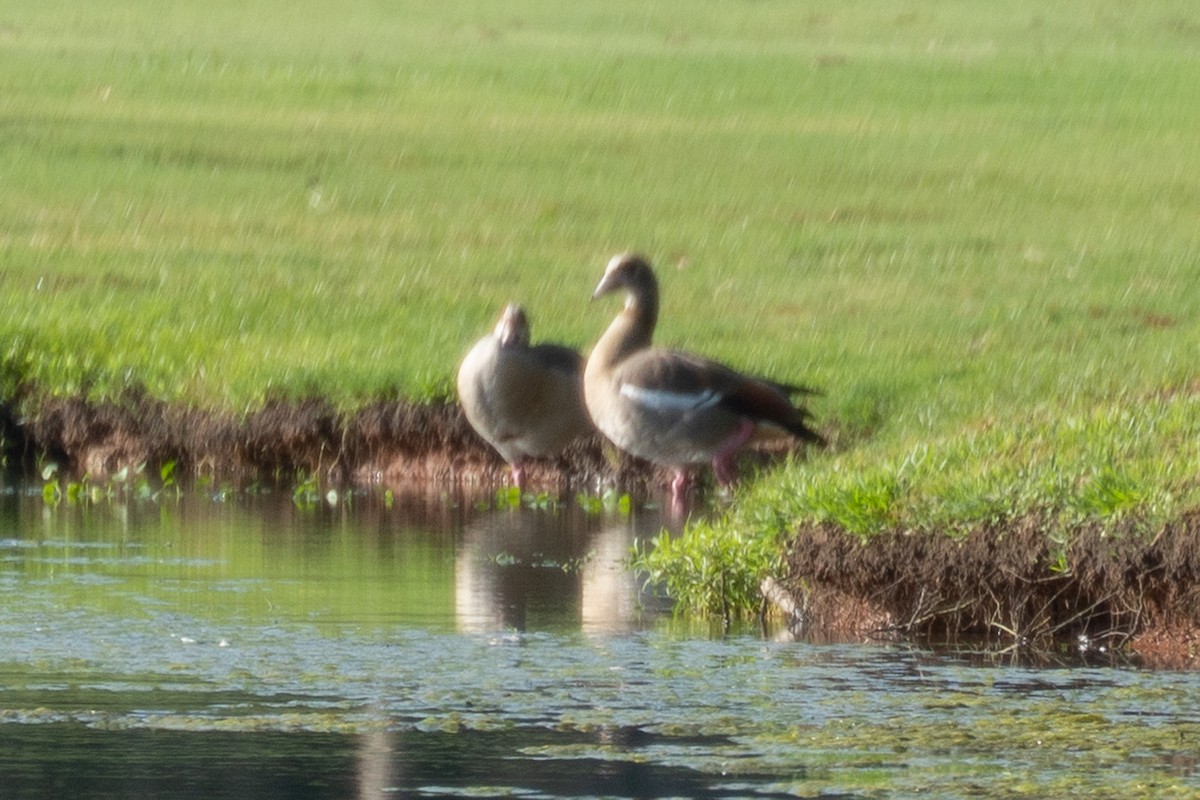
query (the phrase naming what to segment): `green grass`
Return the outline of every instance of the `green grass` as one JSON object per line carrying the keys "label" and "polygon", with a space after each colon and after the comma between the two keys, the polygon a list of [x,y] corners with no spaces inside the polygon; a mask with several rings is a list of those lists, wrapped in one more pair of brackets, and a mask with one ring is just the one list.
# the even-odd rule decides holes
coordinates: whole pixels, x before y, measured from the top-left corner
{"label": "green grass", "polygon": [[379,396],[432,397],[448,393],[456,361],[510,298],[530,307],[535,335],[587,347],[615,310],[586,300],[609,255],[640,248],[659,264],[665,297],[660,341],[698,350],[748,369],[825,388],[815,410],[846,448],[776,473],[743,493],[733,521],[784,529],[802,520],[832,520],[863,536],[895,526],[950,530],[1046,503],[1065,516],[1164,518],[1197,506],[1200,190],[1200,14],[1187,2],[865,2],[493,3],[156,3],[127,0],[92,6],[13,0],[0,13],[0,339],[6,386],[31,378],[44,392],[116,396],[131,383],[169,400],[246,410],[270,395],[324,394],[345,407]]}

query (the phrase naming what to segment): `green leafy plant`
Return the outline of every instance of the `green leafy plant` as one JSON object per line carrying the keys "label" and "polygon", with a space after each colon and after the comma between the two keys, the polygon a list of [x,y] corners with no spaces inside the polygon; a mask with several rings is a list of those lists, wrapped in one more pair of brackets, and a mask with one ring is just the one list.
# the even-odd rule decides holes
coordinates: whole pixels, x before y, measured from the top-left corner
{"label": "green leafy plant", "polygon": [[530,509],[543,510],[553,510],[558,508],[559,502],[558,495],[543,491],[536,493],[524,493],[521,497],[521,502],[523,506]]}
{"label": "green leafy plant", "polygon": [[316,507],[321,501],[320,485],[318,476],[314,474],[300,476],[291,496],[294,504],[301,509],[310,510]]}
{"label": "green leafy plant", "polygon": [[62,493],[57,480],[58,465],[55,463],[49,463],[44,465],[41,471],[41,475],[43,482],[43,487],[42,494],[44,502],[48,505],[55,505],[62,499]]}
{"label": "green leafy plant", "polygon": [[494,496],[495,509],[515,509],[521,507],[522,497],[521,490],[515,486],[502,487],[497,489]]}
{"label": "green leafy plant", "polygon": [[664,530],[651,540],[634,542],[631,561],[633,569],[643,574],[648,584],[661,586],[679,610],[704,616],[714,616],[728,621],[761,612],[763,603],[759,587],[764,577],[774,573],[780,568],[780,552],[775,536],[739,534],[730,527],[700,523],[689,526],[677,537]]}
{"label": "green leafy plant", "polygon": [[182,494],[174,478],[176,462],[168,461],[159,468],[159,484],[156,488],[147,476],[145,462],[130,468],[127,464],[104,480],[98,481],[88,474],[84,474],[77,480],[67,480],[64,485],[60,483],[58,466],[55,462],[44,465],[41,471],[43,482],[43,498],[47,504],[53,505],[64,499],[71,505],[100,503],[106,501],[127,501],[158,502],[169,494],[178,499]]}
{"label": "green leafy plant", "polygon": [[626,516],[632,511],[633,501],[629,494],[609,488],[599,495],[581,492],[576,495],[576,502],[588,515],[598,515],[608,512],[615,512]]}
{"label": "green leafy plant", "polygon": [[160,486],[153,496],[156,500],[168,492],[173,492],[177,500],[181,494],[180,489],[176,482],[174,477],[177,464],[175,460],[170,460],[161,465],[159,470]]}

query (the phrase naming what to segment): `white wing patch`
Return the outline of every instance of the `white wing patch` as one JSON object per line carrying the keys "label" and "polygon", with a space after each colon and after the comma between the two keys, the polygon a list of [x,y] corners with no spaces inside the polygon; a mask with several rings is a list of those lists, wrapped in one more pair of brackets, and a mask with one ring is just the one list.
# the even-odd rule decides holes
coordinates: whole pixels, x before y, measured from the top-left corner
{"label": "white wing patch", "polygon": [[660,411],[671,411],[680,412],[704,410],[716,405],[723,397],[709,388],[696,393],[674,392],[668,390],[644,388],[627,383],[620,386],[620,394],[644,406]]}

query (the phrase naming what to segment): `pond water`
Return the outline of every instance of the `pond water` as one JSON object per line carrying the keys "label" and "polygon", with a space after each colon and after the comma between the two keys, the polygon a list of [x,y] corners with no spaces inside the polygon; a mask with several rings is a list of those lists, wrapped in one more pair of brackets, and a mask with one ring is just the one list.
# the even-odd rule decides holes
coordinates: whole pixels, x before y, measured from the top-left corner
{"label": "pond water", "polygon": [[559,797],[827,798],[1019,796],[1200,797],[1200,674],[1106,666],[1036,668],[909,646],[799,642],[755,628],[727,633],[674,620],[623,566],[633,537],[655,535],[663,522],[653,511],[587,513],[574,502],[541,511],[440,493],[386,499],[378,492],[297,506],[288,493],[230,497],[196,489],[171,500],[45,504],[39,490],[0,494],[0,798],[222,798]]}

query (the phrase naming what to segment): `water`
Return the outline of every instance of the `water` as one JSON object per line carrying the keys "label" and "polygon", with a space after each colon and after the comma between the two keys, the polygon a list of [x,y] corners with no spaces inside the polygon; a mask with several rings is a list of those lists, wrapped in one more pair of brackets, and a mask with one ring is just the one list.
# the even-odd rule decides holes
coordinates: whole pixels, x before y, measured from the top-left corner
{"label": "water", "polygon": [[552,511],[483,508],[457,495],[401,498],[390,508],[375,494],[299,509],[286,494],[217,501],[197,491],[171,501],[45,506],[38,492],[0,496],[0,798],[226,797],[230,798],[551,797],[1005,797],[1018,796],[1200,797],[1200,674],[1113,667],[1033,668],[907,646],[792,642],[751,629],[727,635],[674,621],[622,566],[633,537],[653,535],[663,523],[654,513],[588,515],[570,503]]}

